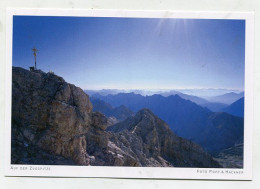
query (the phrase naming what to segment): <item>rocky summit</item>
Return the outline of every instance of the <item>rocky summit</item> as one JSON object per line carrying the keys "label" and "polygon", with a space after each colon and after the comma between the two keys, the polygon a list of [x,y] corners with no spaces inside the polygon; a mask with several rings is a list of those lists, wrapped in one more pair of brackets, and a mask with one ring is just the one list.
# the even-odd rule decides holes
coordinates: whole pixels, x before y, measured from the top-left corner
{"label": "rocky summit", "polygon": [[[17,149],[21,148],[27,151],[31,151],[32,147],[37,147],[55,156],[61,156],[65,158],[70,159],[77,164],[86,165],[88,164],[88,157],[86,153],[86,144],[85,135],[93,123],[92,105],[89,100],[89,97],[79,88],[71,84],[66,83],[63,78],[57,76],[51,73],[46,73],[39,71],[30,71],[17,67],[13,67],[12,86],[12,163],[30,163],[35,160],[31,160],[35,155],[30,155],[30,153],[25,153],[25,155]],[[45,160],[43,155],[42,163],[44,164]],[[37,153],[36,149],[33,153]]]}
{"label": "rocky summit", "polygon": [[[203,151],[202,147],[188,140],[182,138],[173,133],[167,124],[156,116],[148,109],[141,109],[134,117],[130,117],[124,121],[107,128],[109,129],[106,130],[116,133],[117,138],[113,138],[112,141],[118,146],[123,149],[125,149],[132,154],[138,160],[138,164],[144,166],[152,166],[156,165],[161,166],[188,167],[219,167],[218,163],[213,160],[210,155]],[[128,141],[123,143],[122,141]]]}
{"label": "rocky summit", "polygon": [[34,71],[30,71],[17,67],[13,67],[12,78],[12,149],[11,160],[12,164],[31,164],[54,165],[75,165],[120,166],[163,166],[186,167],[221,167],[218,163],[198,145],[190,141],[179,137],[172,132],[166,123],[157,117],[149,109],[141,109],[135,116],[131,116],[125,120],[107,128],[108,120],[106,116],[101,113],[92,111],[92,105],[87,94],[81,89],[64,81],[64,79],[52,73],[45,73],[39,70]]}

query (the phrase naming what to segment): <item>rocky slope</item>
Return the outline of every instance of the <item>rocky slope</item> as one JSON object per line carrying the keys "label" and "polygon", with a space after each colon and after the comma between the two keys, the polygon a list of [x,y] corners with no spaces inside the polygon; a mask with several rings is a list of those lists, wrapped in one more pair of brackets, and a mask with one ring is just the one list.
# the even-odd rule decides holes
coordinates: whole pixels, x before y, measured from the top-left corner
{"label": "rocky slope", "polygon": [[223,150],[218,154],[216,156],[214,159],[219,162],[219,164],[226,168],[243,168],[243,144],[239,143],[241,144],[236,144],[236,145],[230,148]]}
{"label": "rocky slope", "polygon": [[72,160],[77,164],[86,165],[88,164],[88,157],[86,153],[86,142],[84,134],[86,134],[92,124],[92,106],[87,95],[79,88],[71,84],[66,83],[62,78],[50,73],[44,73],[40,71],[31,72],[21,68],[17,68],[13,67],[12,94],[12,148],[14,153],[12,153],[12,162],[14,163],[22,161],[26,161],[29,157],[19,157],[19,151],[13,149],[23,147],[30,149],[32,146],[37,147],[48,152],[53,155],[59,155]]}
{"label": "rocky slope", "polygon": [[[64,79],[51,73],[45,73],[41,71],[30,71],[17,67],[13,67],[12,94],[12,149],[11,160],[12,164],[25,164],[84,165],[115,166],[169,166],[192,167],[218,167],[220,166],[211,156],[204,152],[200,146],[176,136],[165,123],[148,110],[141,110],[135,117],[131,117],[124,122],[112,127],[118,129],[113,132],[106,131],[108,119],[101,113],[92,111],[92,105],[88,96],[79,88],[64,81]],[[120,129],[122,124],[125,129]]]}
{"label": "rocky slope", "polygon": [[[124,121],[107,128],[109,129],[106,130],[116,133],[119,137],[111,139],[115,144],[123,149],[127,149],[134,154],[135,159],[137,159],[139,164],[149,166],[155,163],[159,165],[165,166],[184,167],[219,167],[218,163],[213,160],[210,155],[203,151],[202,147],[190,141],[177,136],[171,130],[167,124],[156,116],[148,109],[141,109],[134,117],[130,117]],[[127,142],[123,143],[117,139],[122,137],[134,142]]]}

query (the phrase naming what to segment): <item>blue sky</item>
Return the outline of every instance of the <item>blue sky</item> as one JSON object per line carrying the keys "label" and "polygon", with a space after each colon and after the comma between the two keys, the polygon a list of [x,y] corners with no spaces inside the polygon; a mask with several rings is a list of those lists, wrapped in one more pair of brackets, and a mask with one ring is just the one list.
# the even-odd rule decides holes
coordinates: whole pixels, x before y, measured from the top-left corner
{"label": "blue sky", "polygon": [[195,88],[219,88],[244,90],[245,30],[245,21],[239,20],[181,19],[135,18],[59,17],[27,16],[14,16],[13,25],[13,66],[19,66],[27,69],[34,64],[33,54],[31,48],[36,47],[39,51],[37,57],[37,68],[47,72],[51,70],[62,77],[67,81],[85,89],[162,89]]}

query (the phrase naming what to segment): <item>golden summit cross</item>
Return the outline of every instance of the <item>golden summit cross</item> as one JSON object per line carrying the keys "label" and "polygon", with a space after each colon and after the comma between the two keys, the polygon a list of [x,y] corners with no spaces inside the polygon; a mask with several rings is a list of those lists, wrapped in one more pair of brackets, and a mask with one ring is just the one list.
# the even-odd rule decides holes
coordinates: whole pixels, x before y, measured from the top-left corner
{"label": "golden summit cross", "polygon": [[36,64],[36,58],[38,50],[37,48],[36,50],[35,46],[32,50],[33,52],[33,54],[35,58],[35,71],[37,69]]}

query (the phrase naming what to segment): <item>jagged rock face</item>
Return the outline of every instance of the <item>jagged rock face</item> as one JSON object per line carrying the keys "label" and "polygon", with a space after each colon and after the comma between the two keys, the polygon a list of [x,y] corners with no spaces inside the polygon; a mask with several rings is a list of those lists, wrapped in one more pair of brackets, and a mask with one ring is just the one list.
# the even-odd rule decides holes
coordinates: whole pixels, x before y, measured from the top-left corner
{"label": "jagged rock face", "polygon": [[98,112],[92,112],[92,106],[88,96],[79,88],[65,82],[62,78],[55,75],[39,71],[31,72],[21,68],[13,68],[12,105],[12,163],[17,164],[28,164],[89,165],[114,165],[135,166],[136,160],[125,153],[124,156],[120,156],[117,151],[124,152],[109,141],[113,134],[106,132],[105,130],[108,124],[107,119],[104,115]]}
{"label": "jagged rock face", "polygon": [[164,166],[187,167],[221,167],[217,162],[213,160],[211,156],[203,151],[202,147],[192,142],[177,136],[171,131],[167,124],[156,116],[148,109],[143,109],[137,113],[135,117],[131,117],[126,120],[108,128],[107,131],[115,132],[117,137],[111,138],[113,142],[122,149],[126,149],[132,153],[131,155],[137,160],[137,164],[144,166]]}
{"label": "jagged rock face", "polygon": [[87,132],[92,122],[92,106],[87,95],[79,88],[71,84],[66,83],[62,78],[50,73],[47,74],[40,71],[32,72],[19,68],[13,68],[12,103],[12,146],[22,145],[21,143],[25,142],[29,145],[35,145],[51,153],[51,154],[60,155],[73,160],[78,164],[84,165],[88,164],[88,160],[86,152],[86,141],[84,136]]}

